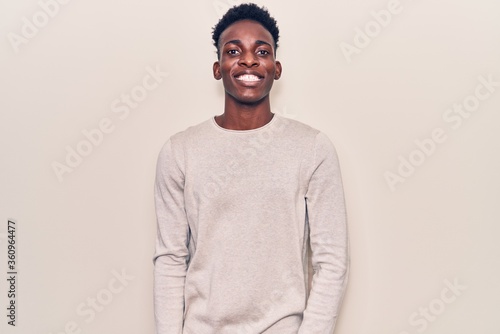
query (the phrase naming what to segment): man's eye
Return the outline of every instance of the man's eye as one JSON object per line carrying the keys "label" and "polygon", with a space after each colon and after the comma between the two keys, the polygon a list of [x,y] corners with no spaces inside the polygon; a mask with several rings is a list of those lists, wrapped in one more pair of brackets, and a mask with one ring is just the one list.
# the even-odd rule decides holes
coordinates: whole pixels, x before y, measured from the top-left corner
{"label": "man's eye", "polygon": [[260,50],[256,52],[261,55],[266,55],[270,54],[270,52],[266,50]]}
{"label": "man's eye", "polygon": [[235,55],[238,54],[238,51],[233,49],[229,50],[226,52],[231,55]]}

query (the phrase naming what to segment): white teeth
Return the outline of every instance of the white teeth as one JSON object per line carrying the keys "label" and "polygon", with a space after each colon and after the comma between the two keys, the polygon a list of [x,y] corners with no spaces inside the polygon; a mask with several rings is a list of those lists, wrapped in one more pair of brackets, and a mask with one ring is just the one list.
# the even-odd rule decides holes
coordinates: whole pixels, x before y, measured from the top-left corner
{"label": "white teeth", "polygon": [[235,78],[238,80],[245,81],[256,81],[260,80],[260,78],[254,75],[248,74],[243,74],[245,75],[241,75]]}

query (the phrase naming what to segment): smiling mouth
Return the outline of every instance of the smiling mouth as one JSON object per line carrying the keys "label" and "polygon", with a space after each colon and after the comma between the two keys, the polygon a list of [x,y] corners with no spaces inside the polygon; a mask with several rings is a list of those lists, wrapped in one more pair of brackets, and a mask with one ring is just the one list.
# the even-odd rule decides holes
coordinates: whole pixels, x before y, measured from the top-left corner
{"label": "smiling mouth", "polygon": [[262,78],[255,75],[248,74],[245,74],[235,77],[236,80],[248,82],[254,82],[262,80]]}

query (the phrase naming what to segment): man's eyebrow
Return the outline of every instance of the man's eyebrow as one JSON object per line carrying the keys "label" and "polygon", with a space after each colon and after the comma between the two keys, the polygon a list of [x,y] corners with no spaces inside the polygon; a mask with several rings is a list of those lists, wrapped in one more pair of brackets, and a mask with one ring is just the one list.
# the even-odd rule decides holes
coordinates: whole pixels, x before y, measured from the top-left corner
{"label": "man's eyebrow", "polygon": [[[231,40],[225,43],[224,42],[224,46],[228,44],[242,44],[241,40],[237,39],[233,40]],[[265,41],[261,40],[256,40],[255,44],[262,45],[267,45],[271,47],[273,46],[269,43]]]}
{"label": "man's eyebrow", "polygon": [[224,42],[224,46],[228,44],[241,44],[241,40],[231,40],[225,43]]}
{"label": "man's eyebrow", "polygon": [[261,44],[267,45],[271,47],[273,46],[269,43],[265,41],[261,40],[257,40],[256,43],[256,44],[263,45]]}

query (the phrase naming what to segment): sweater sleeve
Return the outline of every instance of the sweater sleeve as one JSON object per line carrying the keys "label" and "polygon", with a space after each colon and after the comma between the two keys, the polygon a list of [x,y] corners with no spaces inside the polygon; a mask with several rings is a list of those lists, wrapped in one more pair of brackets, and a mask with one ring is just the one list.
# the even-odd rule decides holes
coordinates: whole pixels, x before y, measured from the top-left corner
{"label": "sweater sleeve", "polygon": [[306,194],[306,204],[312,254],[312,260],[313,276],[311,289],[298,334],[331,334],[335,326],[346,287],[349,264],[347,224],[345,204],[340,170],[337,156],[334,146],[323,133],[319,133],[316,138],[315,152],[313,169]]}
{"label": "sweater sleeve", "polygon": [[182,164],[182,154],[176,154],[172,148],[172,143],[170,139],[163,147],[158,157],[154,190],[154,194],[157,223],[157,235],[154,258],[154,309],[157,334],[181,334],[183,327],[184,305],[184,288],[189,256],[188,246],[189,240],[189,230],[184,205],[184,175],[181,168]]}

